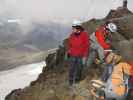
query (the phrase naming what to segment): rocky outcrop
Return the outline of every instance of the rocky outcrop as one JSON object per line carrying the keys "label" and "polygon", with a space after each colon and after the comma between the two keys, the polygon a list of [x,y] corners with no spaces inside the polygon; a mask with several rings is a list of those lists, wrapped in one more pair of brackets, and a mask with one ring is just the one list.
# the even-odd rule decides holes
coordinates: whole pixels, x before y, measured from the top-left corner
{"label": "rocky outcrop", "polygon": [[[69,67],[67,63],[67,62],[64,61],[65,47],[60,46],[56,53],[51,54],[50,53],[46,59],[46,63],[47,65],[43,70],[41,74],[39,76],[36,81],[31,82],[30,86],[26,87],[23,89],[17,89],[13,91],[8,95],[7,95],[5,100],[83,100],[87,97],[90,98],[90,94],[88,90],[89,84],[88,84],[90,79],[92,79],[92,77],[97,77],[97,75],[95,74],[97,73],[99,75],[101,74],[98,68],[96,67],[95,67],[88,72],[89,74],[90,75],[85,78],[84,76],[83,79],[79,84],[75,93],[76,93],[76,95],[72,95],[72,91],[69,89],[68,80],[68,75]],[[94,73],[93,74],[94,70],[96,73]]]}
{"label": "rocky outcrop", "polygon": [[115,10],[111,10],[107,16],[104,18],[107,20],[114,18],[112,19],[117,18],[123,17],[129,15],[133,15],[133,13],[129,10],[127,6],[128,4],[128,0],[123,0],[123,6],[119,7]]}
{"label": "rocky outcrop", "polygon": [[[30,86],[26,87],[23,89],[18,89],[13,91],[8,95],[7,95],[5,100],[92,100],[89,90],[90,89],[89,82],[92,78],[97,78],[101,75],[102,71],[103,70],[96,66],[91,67],[87,73],[88,74],[84,76],[80,82],[76,87],[75,95],[71,95],[73,94],[68,85],[68,73],[69,67],[67,63],[67,62],[64,61],[65,50],[67,49],[67,38],[64,42],[64,46],[60,46],[56,53],[49,54],[47,58],[46,57],[46,62],[47,66],[44,68],[42,72],[39,76],[36,81],[31,82]],[[129,14],[130,15],[127,14],[126,16],[124,15],[111,18],[108,18],[112,21],[117,24],[119,29],[118,33],[113,34],[113,47],[127,60],[133,60],[133,50],[133,15]],[[106,18],[102,20],[93,19],[85,23],[83,23],[83,26],[91,33],[101,24],[105,22],[107,18]],[[84,75],[86,73],[83,73],[83,77]]]}
{"label": "rocky outcrop", "polygon": [[133,13],[131,11],[124,7],[120,7],[118,8],[116,9],[118,10],[111,10],[107,16],[105,18],[106,20],[114,18],[118,18],[123,17],[128,15],[132,15]]}
{"label": "rocky outcrop", "polygon": [[115,50],[121,54],[127,61],[131,61],[133,60],[133,56],[128,56],[133,54],[133,45],[132,47],[133,43],[132,44],[133,36],[133,13],[126,8],[119,8],[116,10],[114,10],[114,14],[111,10],[110,13],[105,18],[100,20],[94,19],[91,20],[87,22],[83,23],[84,28],[91,34],[93,32],[94,32],[97,27],[102,24],[106,22],[106,21],[110,21],[114,23],[118,26],[118,33],[116,33],[112,34],[113,41],[112,45],[114,49],[115,47]]}

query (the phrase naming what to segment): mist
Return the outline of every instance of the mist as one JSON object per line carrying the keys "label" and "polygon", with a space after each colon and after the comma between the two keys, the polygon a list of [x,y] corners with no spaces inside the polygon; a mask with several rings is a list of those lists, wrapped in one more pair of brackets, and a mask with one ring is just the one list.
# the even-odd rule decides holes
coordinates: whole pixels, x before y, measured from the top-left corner
{"label": "mist", "polygon": [[[59,23],[63,25],[71,26],[72,20],[77,19],[84,21],[88,20],[92,18],[101,18],[105,17],[110,10],[110,9],[114,9],[122,5],[123,0],[0,0],[0,15],[1,19],[0,20],[3,20],[9,22],[15,21],[18,22],[19,26],[20,26],[24,33],[28,33],[33,27],[33,23],[39,23],[46,24],[50,22]],[[131,10],[133,10],[133,5],[132,7],[133,2],[132,0],[128,0],[128,8]]]}
{"label": "mist", "polygon": [[[100,18],[103,17],[107,14],[110,9],[115,8],[121,5],[123,0],[0,0],[0,14],[3,14],[8,15],[8,18],[21,18],[19,19],[26,21],[24,22],[33,21],[38,21],[55,20],[59,20],[65,22],[73,20],[75,18],[80,18],[81,20],[93,18],[92,17]],[[128,0],[129,2],[129,3],[128,7],[132,10],[133,10],[132,3],[133,5],[133,1],[132,0]]]}

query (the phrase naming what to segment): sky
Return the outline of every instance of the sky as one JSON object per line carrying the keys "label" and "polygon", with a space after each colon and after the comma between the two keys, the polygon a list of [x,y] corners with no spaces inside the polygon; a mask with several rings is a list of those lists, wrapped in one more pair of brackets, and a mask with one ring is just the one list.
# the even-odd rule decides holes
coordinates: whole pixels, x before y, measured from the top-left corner
{"label": "sky", "polygon": [[[82,20],[89,19],[93,17],[97,18],[101,18],[105,16],[109,11],[111,8],[115,8],[121,5],[123,0],[0,0],[0,14],[6,14],[10,15],[7,17],[12,18],[18,18],[23,19],[29,21],[29,20],[34,21],[39,21],[52,20],[56,20],[58,19],[62,21],[70,21],[74,19],[78,19]],[[133,9],[133,0],[128,0],[129,2],[128,6],[132,11]]]}

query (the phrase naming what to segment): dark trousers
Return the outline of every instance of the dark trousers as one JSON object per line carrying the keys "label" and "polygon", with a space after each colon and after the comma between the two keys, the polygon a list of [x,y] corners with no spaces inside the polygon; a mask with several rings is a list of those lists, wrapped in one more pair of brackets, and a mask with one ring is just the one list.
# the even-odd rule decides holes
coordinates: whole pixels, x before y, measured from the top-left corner
{"label": "dark trousers", "polygon": [[69,72],[69,85],[72,85],[77,82],[81,79],[81,74],[83,69],[82,58],[80,57],[70,57],[69,62],[70,67]]}
{"label": "dark trousers", "polygon": [[106,66],[103,73],[102,78],[102,80],[106,82],[112,73],[113,69],[113,65],[111,64],[107,65]]}

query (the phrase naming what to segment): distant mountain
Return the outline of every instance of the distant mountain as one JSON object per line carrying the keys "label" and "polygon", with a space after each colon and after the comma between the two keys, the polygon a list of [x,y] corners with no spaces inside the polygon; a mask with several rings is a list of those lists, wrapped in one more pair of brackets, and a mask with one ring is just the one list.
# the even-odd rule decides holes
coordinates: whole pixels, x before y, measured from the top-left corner
{"label": "distant mountain", "polygon": [[17,23],[11,24],[7,23],[3,23],[5,24],[0,25],[0,47],[2,44],[6,44],[5,45],[10,43],[10,45],[12,45],[16,43],[16,42],[21,40],[23,36],[22,33],[22,32]]}
{"label": "distant mountain", "polygon": [[6,47],[6,44],[8,44],[7,46],[13,46],[11,45],[18,46],[18,44],[23,46],[25,44],[31,45],[37,47],[39,49],[47,49],[57,46],[60,41],[63,40],[66,35],[69,31],[69,27],[66,25],[61,24],[57,23],[47,22],[42,24],[38,23],[32,23],[32,24],[31,28],[32,27],[30,31],[26,33],[23,33],[23,32],[20,25],[17,23],[11,23],[5,22],[0,25],[0,46],[4,44]]}
{"label": "distant mountain", "polygon": [[[43,52],[49,49],[57,47],[59,44],[59,43],[69,31],[69,27],[67,25],[58,23],[51,22],[41,23],[32,23],[31,30],[26,33],[24,33],[23,29],[19,23],[8,23],[8,21],[1,21],[0,28],[0,56],[1,54],[0,61],[0,70],[9,69],[19,65],[30,63],[32,63],[36,61],[45,60],[41,57],[43,56],[40,56],[40,60],[38,53]],[[34,56],[32,55],[38,55],[37,57],[29,58],[30,56]]]}
{"label": "distant mountain", "polygon": [[69,31],[69,28],[64,25],[61,25],[56,23],[52,23],[42,24],[34,23],[33,25],[33,29],[26,35],[22,43],[25,44],[33,45],[34,46],[42,50],[48,49],[49,48],[53,48],[58,46],[60,41],[65,38],[65,33],[66,35]]}

